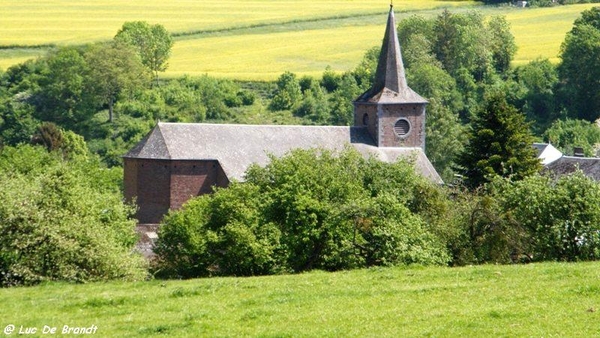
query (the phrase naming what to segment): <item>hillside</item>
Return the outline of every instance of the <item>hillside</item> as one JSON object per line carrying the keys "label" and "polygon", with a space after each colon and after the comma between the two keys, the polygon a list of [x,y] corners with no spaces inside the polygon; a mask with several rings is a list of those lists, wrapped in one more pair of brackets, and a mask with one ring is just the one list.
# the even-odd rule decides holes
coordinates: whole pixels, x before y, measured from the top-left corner
{"label": "hillside", "polygon": [[[74,1],[30,1],[26,3],[10,0],[0,10],[0,70],[43,54],[50,46],[79,44],[111,39],[125,21],[141,20],[162,24],[175,35],[176,41],[166,76],[171,77],[187,74],[198,75],[206,74],[243,80],[272,80],[287,70],[303,75],[319,76],[328,64],[336,71],[347,71],[359,62],[368,48],[378,45],[387,8],[379,3],[349,1],[267,1],[243,2],[237,0],[219,1],[185,2],[135,1],[123,2],[106,0],[99,3],[82,4]],[[506,15],[519,47],[514,63],[523,64],[540,56],[556,61],[559,48],[564,36],[580,12],[593,6],[592,4],[528,9],[482,7],[468,1],[448,1],[421,0],[395,4],[399,19],[410,15],[435,16],[444,8],[461,11],[475,9],[482,10],[485,15]]]}
{"label": "hillside", "polygon": [[334,273],[315,272],[297,275],[243,278],[217,278],[180,281],[155,281],[136,283],[103,283],[83,285],[51,284],[27,288],[0,289],[0,326],[36,327],[41,331],[44,324],[62,331],[63,325],[89,327],[96,325],[98,337],[144,337],[166,335],[175,337],[224,336],[316,336],[345,337],[354,336],[401,337],[428,336],[451,337],[527,337],[531,336],[590,337],[600,334],[598,327],[600,301],[599,262],[571,264],[556,263],[504,266],[485,266],[454,268],[385,268]]}

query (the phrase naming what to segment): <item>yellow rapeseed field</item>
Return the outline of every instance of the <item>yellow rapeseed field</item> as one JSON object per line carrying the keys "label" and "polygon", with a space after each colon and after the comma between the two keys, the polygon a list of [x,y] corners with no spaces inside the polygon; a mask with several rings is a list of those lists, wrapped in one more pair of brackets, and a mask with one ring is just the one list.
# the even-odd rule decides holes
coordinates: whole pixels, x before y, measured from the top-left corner
{"label": "yellow rapeseed field", "polygon": [[[157,0],[104,0],[100,1],[50,0],[4,0],[0,10],[0,46],[72,45],[111,39],[125,21],[143,20],[152,24],[160,23],[177,36],[168,70],[164,76],[172,77],[187,74],[194,76],[204,74],[246,80],[273,80],[286,69],[302,75],[320,75],[327,65],[338,71],[349,70],[359,62],[367,49],[380,43],[385,25],[385,15],[389,1],[328,0],[204,0],[200,1],[182,0],[161,1]],[[556,63],[560,45],[573,22],[583,10],[590,8],[592,4],[530,9],[475,7],[473,2],[465,1],[407,0],[393,3],[398,19],[413,14],[431,16],[440,12],[442,7],[452,7],[458,10],[479,9],[486,15],[506,15],[519,48],[514,63],[523,64],[538,57],[549,58]],[[0,48],[0,70],[42,54],[44,49]],[[196,32],[200,34],[181,35]]]}
{"label": "yellow rapeseed field", "polygon": [[548,8],[539,8],[523,10],[513,9],[500,14],[505,15],[511,26],[512,31],[519,49],[514,59],[515,64],[524,64],[538,57],[548,58],[554,62],[559,62],[558,57],[560,46],[564,40],[566,33],[571,30],[574,21],[579,17],[581,12],[599,4],[582,4],[580,5],[560,6]]}
{"label": "yellow rapeseed field", "polygon": [[[346,15],[383,12],[387,9],[388,1],[358,0],[195,0],[96,0],[92,1],[70,0],[3,0],[0,9],[0,46],[13,45],[65,44],[82,43],[112,38],[124,22],[139,20],[162,24],[173,33],[201,30],[230,28],[265,23],[273,23]],[[398,11],[407,10],[424,9],[470,3],[466,1],[407,0],[394,4]]]}

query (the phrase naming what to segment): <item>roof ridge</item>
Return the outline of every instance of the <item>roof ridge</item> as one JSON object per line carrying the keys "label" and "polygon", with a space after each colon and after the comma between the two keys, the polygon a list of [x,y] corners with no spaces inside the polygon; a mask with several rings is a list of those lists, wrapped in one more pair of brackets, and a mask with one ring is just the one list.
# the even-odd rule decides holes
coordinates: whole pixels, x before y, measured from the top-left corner
{"label": "roof ridge", "polygon": [[342,129],[347,128],[364,127],[362,126],[342,126],[320,125],[282,125],[272,124],[274,125],[266,124],[245,124],[223,123],[206,123],[200,122],[196,123],[188,122],[184,123],[180,122],[158,122],[158,127],[162,126],[193,125],[216,126],[231,126],[248,128],[249,127],[253,128],[260,127],[286,128],[331,128]]}
{"label": "roof ridge", "polygon": [[172,159],[172,156],[169,145],[167,142],[167,140],[163,134],[161,126],[164,123],[159,122],[157,125],[156,129],[155,127],[152,133],[157,132],[158,134],[158,136],[164,145],[166,150],[166,154],[168,159]]}

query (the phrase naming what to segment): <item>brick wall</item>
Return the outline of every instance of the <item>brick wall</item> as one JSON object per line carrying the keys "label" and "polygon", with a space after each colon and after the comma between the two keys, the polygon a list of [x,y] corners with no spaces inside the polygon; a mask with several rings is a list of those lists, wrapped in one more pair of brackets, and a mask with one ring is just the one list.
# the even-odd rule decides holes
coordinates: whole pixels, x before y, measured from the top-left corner
{"label": "brick wall", "polygon": [[171,166],[170,209],[178,209],[188,200],[192,197],[212,192],[212,187],[216,185],[222,187],[227,186],[228,182],[223,180],[225,175],[218,161],[211,161],[207,160],[203,161],[172,161]]}
{"label": "brick wall", "polygon": [[[425,150],[425,104],[369,104],[355,103],[354,126],[365,126],[365,116],[366,114],[367,127],[376,144],[381,147],[420,147]],[[409,133],[403,137],[398,136],[394,131],[394,126],[397,120],[403,118],[408,120],[411,128]]]}
{"label": "brick wall", "polygon": [[[388,147],[420,147],[425,149],[425,104],[397,104],[393,105],[380,105],[380,114],[378,130],[379,132],[379,146]],[[408,120],[410,124],[410,131],[406,136],[402,137],[398,136],[394,131],[394,124],[401,118]]]}
{"label": "brick wall", "polygon": [[367,117],[367,126],[369,133],[377,145],[377,105],[373,104],[365,104],[355,103],[354,126],[365,126],[364,122],[365,120],[365,114]]}
{"label": "brick wall", "polygon": [[159,223],[169,209],[177,209],[190,198],[197,195],[211,192],[213,184],[222,187],[227,186],[229,182],[218,161],[210,160],[198,160],[180,161],[124,158],[124,186],[125,198],[129,201],[135,199],[138,209],[136,216],[140,224]]}

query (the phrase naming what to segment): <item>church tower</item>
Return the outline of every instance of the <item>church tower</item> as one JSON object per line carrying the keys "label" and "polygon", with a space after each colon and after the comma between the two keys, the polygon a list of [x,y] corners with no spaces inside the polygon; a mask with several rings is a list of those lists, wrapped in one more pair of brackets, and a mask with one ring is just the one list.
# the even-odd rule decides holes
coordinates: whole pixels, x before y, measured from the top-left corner
{"label": "church tower", "polygon": [[367,126],[369,132],[379,147],[419,147],[425,150],[425,106],[429,102],[408,87],[406,79],[396,27],[395,19],[392,5],[391,4],[385,33],[379,58],[373,86],[354,101],[354,126]]}

